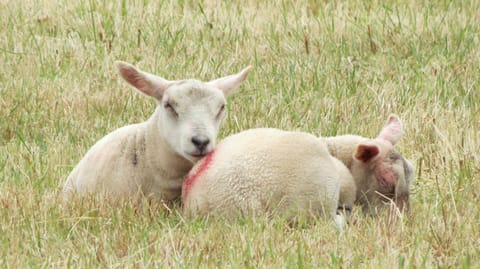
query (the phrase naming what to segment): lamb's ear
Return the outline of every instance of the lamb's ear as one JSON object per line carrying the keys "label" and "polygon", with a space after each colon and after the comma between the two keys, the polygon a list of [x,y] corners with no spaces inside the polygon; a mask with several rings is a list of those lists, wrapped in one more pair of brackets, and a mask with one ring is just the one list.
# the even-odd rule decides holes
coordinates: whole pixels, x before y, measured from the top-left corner
{"label": "lamb's ear", "polygon": [[128,63],[120,61],[116,61],[115,65],[121,77],[131,85],[144,94],[155,98],[160,101],[166,88],[171,85],[175,81],[169,81],[157,76],[140,70],[134,66]]}
{"label": "lamb's ear", "polygon": [[380,139],[386,140],[388,141],[394,145],[400,140],[403,135],[404,132],[402,124],[398,116],[391,114],[386,124],[381,131],[377,138]]}
{"label": "lamb's ear", "polygon": [[252,66],[248,66],[238,73],[233,75],[231,75],[213,80],[206,83],[212,85],[218,88],[224,92],[225,96],[227,96],[231,95],[234,91],[247,77],[247,76],[252,68]]}
{"label": "lamb's ear", "polygon": [[379,154],[380,150],[378,146],[373,144],[359,144],[356,149],[355,153],[354,154],[354,158],[358,160],[363,162],[367,162],[373,159]]}

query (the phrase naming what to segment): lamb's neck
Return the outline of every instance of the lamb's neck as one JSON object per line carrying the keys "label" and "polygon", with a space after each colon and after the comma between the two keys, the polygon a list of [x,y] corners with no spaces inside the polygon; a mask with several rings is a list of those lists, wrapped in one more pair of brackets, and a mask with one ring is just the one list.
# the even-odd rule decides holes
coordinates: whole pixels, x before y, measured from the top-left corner
{"label": "lamb's neck", "polygon": [[322,137],[323,141],[327,144],[328,149],[331,155],[341,161],[350,169],[353,163],[353,155],[355,151],[358,144],[367,139],[359,136],[351,135],[340,135],[342,136],[326,137]]}
{"label": "lamb's neck", "polygon": [[147,146],[146,153],[147,161],[150,162],[151,167],[156,169],[160,173],[164,174],[165,177],[173,179],[179,177],[184,177],[189,171],[193,167],[193,163],[175,152],[169,144],[165,140],[161,133],[162,127],[161,125],[159,109],[157,108],[154,114],[145,123],[145,135],[148,147]]}

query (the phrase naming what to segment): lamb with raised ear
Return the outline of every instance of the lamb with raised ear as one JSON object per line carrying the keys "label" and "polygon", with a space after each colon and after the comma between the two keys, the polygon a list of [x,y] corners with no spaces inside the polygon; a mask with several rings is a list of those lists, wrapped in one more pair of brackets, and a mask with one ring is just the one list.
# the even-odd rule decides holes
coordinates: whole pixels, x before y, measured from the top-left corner
{"label": "lamb with raised ear", "polygon": [[228,137],[219,143],[215,150],[210,153],[195,165],[184,183],[182,190],[182,197],[184,210],[187,215],[205,215],[212,213],[230,217],[252,214],[276,213],[290,217],[298,214],[335,216],[339,195],[339,174],[325,144],[316,137],[307,133],[283,131],[276,129],[251,129]]}
{"label": "lamb with raised ear", "polygon": [[191,79],[187,80],[171,81],[140,70],[126,62],[115,62],[116,68],[123,79],[140,92],[156,99],[158,105],[152,116],[145,122],[122,127],[105,136],[90,149],[69,175],[63,190],[65,194],[76,193],[80,195],[101,191],[112,197],[128,197],[139,194],[146,197],[157,198],[166,201],[171,201],[180,195],[183,180],[196,161],[213,150],[220,125],[225,115],[226,96],[230,95],[246,79],[251,67],[246,68],[237,74],[206,82]]}
{"label": "lamb with raised ear", "polygon": [[414,167],[411,162],[403,157],[394,147],[401,138],[404,132],[402,124],[399,118],[395,115],[391,115],[376,139],[370,139],[354,135],[345,135],[333,137],[325,137],[320,139],[327,143],[331,155],[341,160],[350,171],[353,179],[349,185],[348,181],[343,183],[340,198],[340,204],[350,204],[352,200],[357,204],[362,206],[363,210],[369,212],[373,213],[387,202],[393,201],[400,211],[409,208],[409,201],[410,187],[414,177]]}

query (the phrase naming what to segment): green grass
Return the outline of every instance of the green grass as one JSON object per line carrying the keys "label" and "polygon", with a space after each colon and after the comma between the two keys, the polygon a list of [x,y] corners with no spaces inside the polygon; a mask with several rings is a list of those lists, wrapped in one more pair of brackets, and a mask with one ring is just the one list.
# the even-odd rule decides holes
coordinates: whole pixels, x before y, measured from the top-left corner
{"label": "green grass", "polygon": [[[113,268],[193,268],[204,267],[237,268],[446,268],[479,268],[480,242],[480,154],[480,80],[479,1],[472,1],[306,1],[208,1],[14,1],[2,0],[0,6],[0,139],[0,268],[108,267]],[[233,73],[250,64],[255,67],[240,92],[229,100],[229,114],[223,126],[221,137],[249,128],[268,126],[291,130],[301,130],[320,135],[353,134],[374,137],[391,112],[398,114],[405,124],[406,133],[399,146],[402,153],[417,165],[417,177],[412,190],[412,213],[397,223],[389,223],[381,218],[370,218],[357,214],[341,236],[327,220],[294,228],[278,219],[225,222],[218,220],[185,220],[176,208],[172,212],[156,207],[127,205],[119,208],[97,203],[62,205],[59,192],[69,172],[93,143],[115,128],[147,119],[154,109],[154,102],[133,91],[116,74],[112,64],[116,60],[124,60],[170,79],[196,78],[205,80]]]}

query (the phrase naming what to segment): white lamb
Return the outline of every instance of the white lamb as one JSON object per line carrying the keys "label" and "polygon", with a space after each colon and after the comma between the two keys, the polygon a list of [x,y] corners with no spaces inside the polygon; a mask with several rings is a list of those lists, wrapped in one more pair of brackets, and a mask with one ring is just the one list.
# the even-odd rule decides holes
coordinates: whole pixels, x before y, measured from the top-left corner
{"label": "white lamb", "polygon": [[195,80],[168,81],[158,76],[144,72],[127,63],[117,61],[115,64],[120,76],[140,92],[156,99],[158,105],[152,116],[145,122],[122,127],[109,134],[97,142],[71,172],[63,189],[67,198],[73,193],[83,195],[94,192],[103,192],[112,197],[129,197],[137,194],[170,202],[180,195],[183,180],[196,161],[210,152],[214,147],[220,124],[225,116],[226,96],[230,95],[246,79],[251,67],[246,68],[237,74],[206,82]]}
{"label": "white lamb", "polygon": [[250,214],[273,212],[289,216],[298,214],[329,215],[334,216],[337,208],[340,187],[339,174],[332,158],[328,151],[326,144],[313,135],[299,132],[289,132],[276,129],[251,129],[228,137],[219,143],[216,149],[195,165],[184,183],[182,191],[182,198],[185,212],[189,215],[205,215],[213,212],[228,217]]}
{"label": "white lamb", "polygon": [[353,200],[357,204],[362,206],[364,211],[373,213],[387,202],[393,201],[400,211],[409,208],[409,200],[410,186],[414,177],[414,168],[410,161],[404,158],[394,147],[403,135],[403,127],[399,118],[395,115],[391,115],[376,139],[370,139],[354,135],[348,135],[320,138],[328,144],[330,154],[342,161],[350,171],[353,177],[353,181],[346,180],[342,185],[340,197],[340,205],[345,204],[351,206]]}

